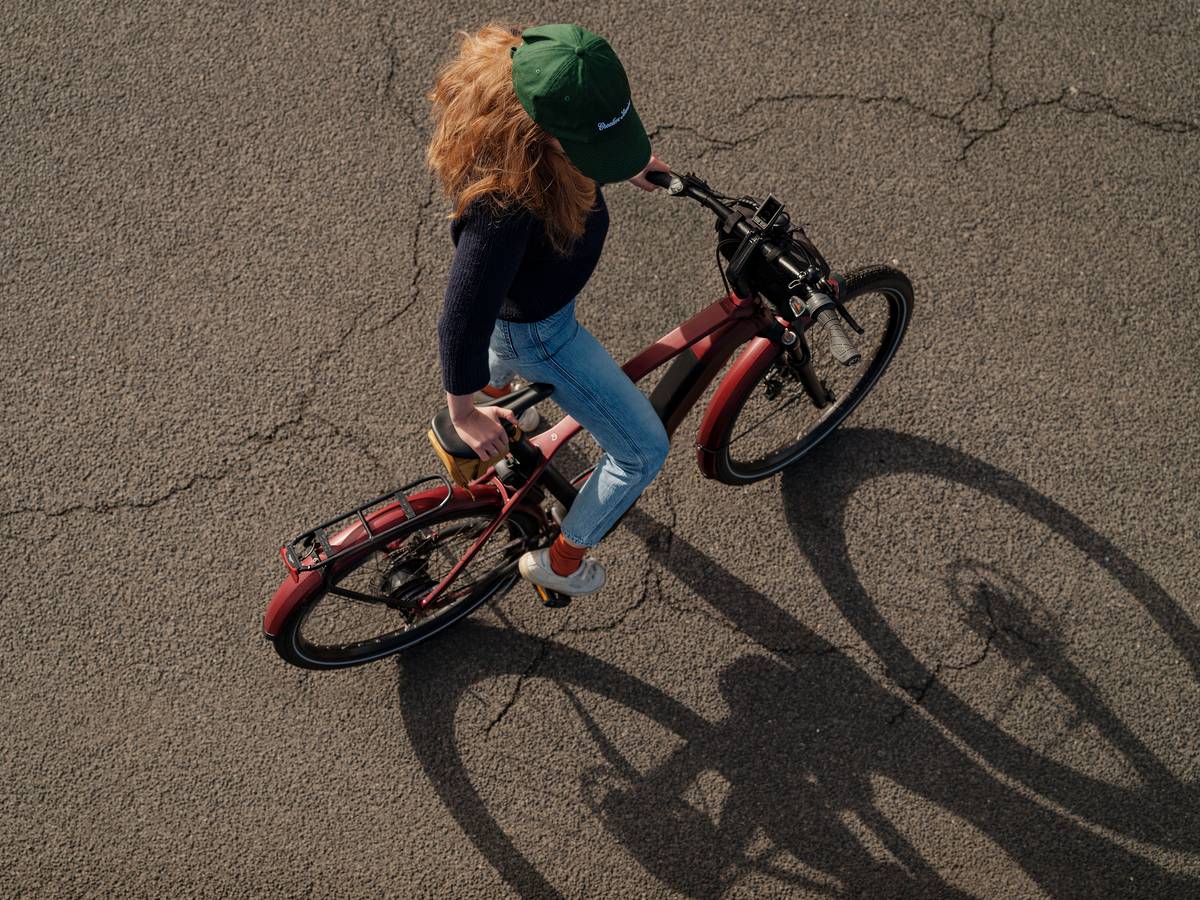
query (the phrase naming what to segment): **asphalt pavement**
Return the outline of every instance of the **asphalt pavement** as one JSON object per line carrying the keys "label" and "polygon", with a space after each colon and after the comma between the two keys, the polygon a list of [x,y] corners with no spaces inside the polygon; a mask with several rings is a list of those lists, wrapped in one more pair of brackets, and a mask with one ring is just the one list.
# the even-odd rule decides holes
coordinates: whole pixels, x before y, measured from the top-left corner
{"label": "asphalt pavement", "polygon": [[[1200,896],[1200,264],[1200,10],[1194,2],[1154,3],[531,4],[12,3],[0,29],[1,538],[7,574],[0,611],[0,892],[9,895],[1188,897]],[[908,272],[917,290],[913,326],[885,379],[841,431],[796,468],[745,490],[706,482],[695,466],[687,420],[661,476],[599,551],[611,581],[596,597],[548,611],[523,587],[407,656],[332,675],[286,667],[259,633],[265,602],[283,577],[277,546],[304,526],[437,467],[423,430],[439,402],[435,326],[451,254],[446,202],[424,170],[429,84],[456,31],[514,15],[527,23],[572,20],[608,37],[624,62],[657,155],[730,194],[775,192],[839,269],[884,262]],[[612,184],[607,250],[578,304],[581,318],[621,360],[720,294],[710,218],[694,205]]]}

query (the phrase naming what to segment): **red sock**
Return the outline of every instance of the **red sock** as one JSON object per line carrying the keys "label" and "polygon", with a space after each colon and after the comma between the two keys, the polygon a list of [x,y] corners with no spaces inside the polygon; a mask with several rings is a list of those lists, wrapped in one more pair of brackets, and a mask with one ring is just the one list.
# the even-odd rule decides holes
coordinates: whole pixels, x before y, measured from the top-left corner
{"label": "red sock", "polygon": [[574,573],[579,567],[583,558],[587,552],[586,548],[576,547],[568,543],[560,534],[552,544],[550,548],[549,558],[552,571],[556,574],[562,576],[568,576]]}
{"label": "red sock", "polygon": [[510,384],[500,387],[494,387],[489,384],[481,389],[483,393],[492,398],[501,398],[512,392],[512,385]]}

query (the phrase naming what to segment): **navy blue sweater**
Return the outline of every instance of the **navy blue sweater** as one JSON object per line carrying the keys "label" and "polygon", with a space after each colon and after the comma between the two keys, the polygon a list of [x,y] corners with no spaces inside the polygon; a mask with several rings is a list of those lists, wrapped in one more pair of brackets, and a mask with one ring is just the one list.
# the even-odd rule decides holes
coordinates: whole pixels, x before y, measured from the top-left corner
{"label": "navy blue sweater", "polygon": [[557,254],[549,243],[543,222],[525,207],[514,204],[504,211],[486,197],[475,201],[449,226],[455,250],[438,327],[439,349],[443,385],[450,394],[468,394],[483,388],[489,381],[487,349],[497,318],[515,322],[535,322],[561,309],[584,287],[599,259],[610,222],[606,205],[598,183],[595,204],[586,221],[586,230],[564,256]]}

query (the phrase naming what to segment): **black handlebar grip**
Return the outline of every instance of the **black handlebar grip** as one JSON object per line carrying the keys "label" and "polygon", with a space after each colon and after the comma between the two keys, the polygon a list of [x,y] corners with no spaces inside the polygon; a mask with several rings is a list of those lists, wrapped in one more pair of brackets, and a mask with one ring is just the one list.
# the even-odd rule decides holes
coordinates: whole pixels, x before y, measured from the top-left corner
{"label": "black handlebar grip", "polygon": [[823,326],[828,337],[831,352],[837,361],[844,366],[851,366],[856,364],[861,360],[861,356],[844,327],[838,314],[834,308],[828,306],[817,312],[816,323]]}
{"label": "black handlebar grip", "polygon": [[673,177],[672,173],[655,170],[646,173],[644,177],[651,183],[664,188],[669,188],[672,182]]}

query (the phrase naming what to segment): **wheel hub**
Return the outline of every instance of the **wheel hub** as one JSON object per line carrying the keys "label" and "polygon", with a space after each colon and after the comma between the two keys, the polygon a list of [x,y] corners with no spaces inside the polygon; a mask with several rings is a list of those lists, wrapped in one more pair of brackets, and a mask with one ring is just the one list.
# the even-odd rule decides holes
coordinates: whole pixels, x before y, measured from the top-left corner
{"label": "wheel hub", "polygon": [[411,610],[437,583],[428,575],[427,566],[428,560],[424,558],[416,559],[409,558],[390,563],[379,577],[379,591],[388,598],[389,607]]}

